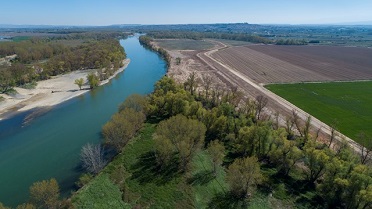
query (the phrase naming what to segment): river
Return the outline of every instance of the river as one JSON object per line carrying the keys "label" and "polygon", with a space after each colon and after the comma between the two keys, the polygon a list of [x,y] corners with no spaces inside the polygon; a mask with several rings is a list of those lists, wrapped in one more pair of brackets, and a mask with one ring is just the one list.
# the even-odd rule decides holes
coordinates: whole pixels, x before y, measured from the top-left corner
{"label": "river", "polygon": [[74,189],[74,184],[82,172],[79,165],[79,156],[81,147],[87,143],[99,143],[102,139],[100,135],[101,128],[117,110],[118,106],[128,96],[134,93],[143,94],[152,93],[154,84],[166,73],[166,63],[155,53],[141,46],[137,35],[120,41],[131,61],[127,68],[115,78],[108,83],[92,91],[56,106],[46,113],[34,119],[24,127],[21,123],[30,112],[21,113],[9,119],[0,122],[0,202],[13,207],[28,200],[28,191],[33,182],[52,178],[56,178],[60,186],[61,193],[67,195]]}

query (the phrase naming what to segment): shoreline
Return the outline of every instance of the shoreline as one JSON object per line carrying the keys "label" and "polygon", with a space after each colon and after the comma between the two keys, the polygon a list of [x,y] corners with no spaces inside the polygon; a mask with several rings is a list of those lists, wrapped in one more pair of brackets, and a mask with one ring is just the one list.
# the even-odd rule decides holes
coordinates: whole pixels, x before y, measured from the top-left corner
{"label": "shoreline", "polygon": [[[0,103],[0,121],[14,116],[19,113],[33,109],[36,109],[52,107],[66,101],[86,93],[90,91],[86,81],[86,77],[89,73],[95,71],[92,69],[84,70],[74,71],[67,74],[59,75],[47,80],[39,81],[37,85],[34,89],[24,89],[16,87],[14,88],[18,93],[15,95],[10,96],[2,94],[1,95],[6,99]],[[115,77],[126,69],[131,60],[125,59],[123,62],[123,67],[119,68],[114,74],[107,79],[101,82],[99,86],[107,84],[111,79]],[[84,78],[85,82],[81,91],[76,84],[74,84],[75,79],[79,79],[80,78]]]}

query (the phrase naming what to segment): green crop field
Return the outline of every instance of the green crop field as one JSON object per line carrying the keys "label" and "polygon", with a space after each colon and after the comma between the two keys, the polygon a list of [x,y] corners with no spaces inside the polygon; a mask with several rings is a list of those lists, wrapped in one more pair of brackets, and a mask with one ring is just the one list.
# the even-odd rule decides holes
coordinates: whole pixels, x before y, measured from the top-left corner
{"label": "green crop field", "polygon": [[325,123],[329,125],[335,123],[340,132],[357,141],[359,140],[356,136],[362,131],[369,136],[372,136],[372,81],[367,82],[341,82],[323,83],[289,84],[275,84],[267,85],[266,88],[282,97]]}

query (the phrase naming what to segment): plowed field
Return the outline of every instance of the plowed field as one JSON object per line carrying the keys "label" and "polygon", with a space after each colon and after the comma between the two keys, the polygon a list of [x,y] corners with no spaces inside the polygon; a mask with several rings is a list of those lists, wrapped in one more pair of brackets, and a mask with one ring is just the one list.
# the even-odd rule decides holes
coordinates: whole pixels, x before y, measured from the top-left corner
{"label": "plowed field", "polygon": [[252,45],[243,47],[232,47],[220,50],[210,55],[218,60],[239,71],[258,83],[289,83],[319,81],[341,81],[364,80],[372,80],[372,49],[367,48],[347,47],[319,46],[286,46],[264,45]]}

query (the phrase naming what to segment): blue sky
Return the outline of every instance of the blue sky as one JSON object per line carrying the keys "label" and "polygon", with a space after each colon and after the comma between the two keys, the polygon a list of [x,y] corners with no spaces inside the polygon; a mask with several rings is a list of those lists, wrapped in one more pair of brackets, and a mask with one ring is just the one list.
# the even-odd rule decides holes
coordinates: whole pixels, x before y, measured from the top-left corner
{"label": "blue sky", "polygon": [[372,22],[372,0],[234,0],[138,0],[27,0],[1,0],[0,24],[67,25],[100,25],[123,24],[174,24],[197,23],[220,23],[243,22],[262,24],[272,23],[279,24],[315,24],[342,23],[366,21]]}

